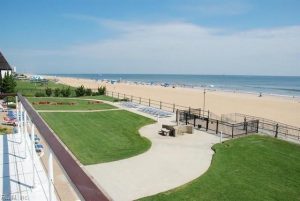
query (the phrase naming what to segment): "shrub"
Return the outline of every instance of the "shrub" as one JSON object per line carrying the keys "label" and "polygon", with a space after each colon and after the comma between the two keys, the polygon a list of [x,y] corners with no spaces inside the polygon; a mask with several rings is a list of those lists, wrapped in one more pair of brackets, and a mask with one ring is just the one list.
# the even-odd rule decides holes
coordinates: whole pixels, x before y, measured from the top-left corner
{"label": "shrub", "polygon": [[16,104],[15,103],[11,103],[10,105],[9,103],[7,107],[12,109],[16,109]]}
{"label": "shrub", "polygon": [[57,97],[59,97],[60,93],[60,89],[59,88],[55,88],[54,92],[54,96]]}
{"label": "shrub", "polygon": [[71,88],[69,87],[67,87],[65,93],[66,96],[64,97],[69,97],[71,94]]}
{"label": "shrub", "polygon": [[92,92],[92,96],[98,96],[99,95],[98,92]]}
{"label": "shrub", "polygon": [[66,88],[61,89],[61,95],[64,97],[69,97],[71,94],[71,90],[69,86],[68,88],[64,89]]}
{"label": "shrub", "polygon": [[45,94],[42,92],[36,92],[35,95],[35,97],[45,97]]}
{"label": "shrub", "polygon": [[81,85],[81,86],[75,89],[75,92],[77,97],[84,96],[85,94],[85,89],[83,85]]}
{"label": "shrub", "polygon": [[91,96],[92,94],[92,90],[89,88],[88,87],[85,91],[85,95],[87,96]]}
{"label": "shrub", "polygon": [[52,95],[52,89],[47,87],[45,90],[46,95],[49,97]]}
{"label": "shrub", "polygon": [[98,94],[101,95],[105,95],[106,91],[106,87],[105,86],[102,86],[98,87]]}
{"label": "shrub", "polygon": [[123,101],[127,102],[130,101],[129,98],[122,98],[124,99],[120,99],[119,101]]}

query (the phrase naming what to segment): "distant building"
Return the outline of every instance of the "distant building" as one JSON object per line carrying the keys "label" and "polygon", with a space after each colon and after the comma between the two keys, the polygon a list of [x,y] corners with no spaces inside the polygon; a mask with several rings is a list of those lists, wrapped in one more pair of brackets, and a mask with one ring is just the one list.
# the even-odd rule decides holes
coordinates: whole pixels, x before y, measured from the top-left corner
{"label": "distant building", "polygon": [[6,73],[10,74],[12,73],[12,69],[11,67],[1,52],[0,53],[0,74],[2,78],[4,77]]}

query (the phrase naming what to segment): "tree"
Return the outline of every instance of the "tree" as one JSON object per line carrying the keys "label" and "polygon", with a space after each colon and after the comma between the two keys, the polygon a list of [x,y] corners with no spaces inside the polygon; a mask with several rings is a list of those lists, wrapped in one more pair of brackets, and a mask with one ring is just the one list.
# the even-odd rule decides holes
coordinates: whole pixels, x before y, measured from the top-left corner
{"label": "tree", "polygon": [[15,90],[15,86],[16,88],[17,84],[14,78],[11,74],[7,73],[5,73],[5,75],[3,79],[2,78],[1,87],[1,91],[4,93],[13,93]]}
{"label": "tree", "polygon": [[92,90],[89,88],[87,88],[85,92],[86,97],[87,96],[91,96],[92,94]]}
{"label": "tree", "polygon": [[59,97],[60,93],[60,89],[59,88],[55,88],[54,92],[54,96],[57,97]]}
{"label": "tree", "polygon": [[81,85],[81,86],[75,89],[75,92],[77,97],[84,96],[85,94],[85,89],[83,85]]}
{"label": "tree", "polygon": [[52,89],[47,87],[45,90],[46,95],[49,97],[52,95]]}
{"label": "tree", "polygon": [[98,94],[101,95],[105,95],[106,91],[106,87],[105,86],[102,86],[98,87]]}
{"label": "tree", "polygon": [[64,97],[69,97],[71,94],[71,90],[69,86],[68,88],[64,89],[66,88],[61,89],[61,95]]}

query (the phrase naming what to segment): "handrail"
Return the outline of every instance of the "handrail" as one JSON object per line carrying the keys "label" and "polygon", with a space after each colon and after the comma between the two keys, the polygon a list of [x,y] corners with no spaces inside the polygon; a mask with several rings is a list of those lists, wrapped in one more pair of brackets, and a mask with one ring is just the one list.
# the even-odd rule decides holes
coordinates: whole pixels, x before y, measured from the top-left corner
{"label": "handrail", "polygon": [[45,140],[46,141],[70,179],[76,187],[83,198],[87,201],[108,201],[109,199],[97,186],[92,180],[84,171],[80,166],[55,136],[48,126],[34,109],[22,95],[18,92],[18,97],[23,106],[31,120]]}

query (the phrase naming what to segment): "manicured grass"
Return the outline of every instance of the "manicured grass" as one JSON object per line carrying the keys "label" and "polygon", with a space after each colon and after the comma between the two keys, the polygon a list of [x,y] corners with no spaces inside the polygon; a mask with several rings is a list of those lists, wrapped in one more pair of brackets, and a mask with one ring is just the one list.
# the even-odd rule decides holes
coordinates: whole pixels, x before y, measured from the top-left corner
{"label": "manicured grass", "polygon": [[91,99],[102,100],[111,102],[115,102],[119,100],[116,98],[115,98],[108,96],[102,95],[98,95],[100,96],[87,96],[81,97],[79,98],[86,99]]}
{"label": "manicured grass", "polygon": [[[60,89],[69,87],[69,86],[61,84],[56,83],[52,81],[50,81],[46,84],[38,83],[34,83],[28,80],[16,80],[17,84],[16,89],[16,91],[22,93],[22,95],[27,96],[34,96],[36,92],[40,92],[45,93],[45,89],[48,87],[53,89],[54,90],[56,88],[60,88]],[[72,86],[71,89],[73,89]]]}
{"label": "manicured grass", "polygon": [[212,164],[208,171],[202,176],[195,180],[183,186],[167,192],[145,198],[140,200],[170,201],[194,200],[220,201],[224,200],[233,201],[252,200],[250,201],[260,200],[264,201],[268,200],[282,200],[289,201],[300,200],[300,146],[273,138],[264,136],[255,135],[228,141],[222,144],[218,144],[213,147],[216,152],[213,158]]}
{"label": "manicured grass", "polygon": [[120,111],[110,111],[87,113],[40,113],[41,115],[48,124],[81,162],[85,165],[106,162],[123,159],[142,153],[149,149],[151,144],[149,140],[139,135],[138,130],[142,127],[155,121],[127,111],[122,110]]}
{"label": "manicured grass", "polygon": [[77,99],[69,98],[63,98],[45,97],[29,97],[27,98],[31,104],[34,102],[46,101],[55,102],[74,103],[76,104],[74,105],[33,105],[33,107],[37,110],[96,110],[108,109],[112,109],[117,108],[111,105],[103,103],[99,104],[89,104],[90,101]]}

